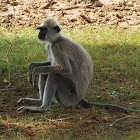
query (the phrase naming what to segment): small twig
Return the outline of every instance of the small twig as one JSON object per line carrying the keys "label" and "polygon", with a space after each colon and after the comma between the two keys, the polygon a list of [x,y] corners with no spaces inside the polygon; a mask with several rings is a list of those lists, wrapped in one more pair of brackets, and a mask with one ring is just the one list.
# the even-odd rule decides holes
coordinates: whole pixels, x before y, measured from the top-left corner
{"label": "small twig", "polygon": [[59,8],[58,11],[61,10],[70,10],[78,8],[87,8],[91,6],[92,6],[92,4],[88,4],[83,6],[84,5],[78,4],[76,5],[70,6],[63,8]]}
{"label": "small twig", "polygon": [[80,16],[84,19],[89,23],[92,23],[92,21],[86,16],[82,14]]}
{"label": "small twig", "polygon": [[11,51],[11,49],[13,46],[13,44],[7,40],[4,36],[0,30],[0,34],[5,41],[6,42],[10,45],[10,46],[7,51],[6,54],[5,59],[4,58],[1,60],[4,60],[8,63],[8,79],[10,83],[10,71],[9,60],[8,55]]}
{"label": "small twig", "polygon": [[49,2],[44,4],[39,8],[43,9],[46,9],[50,7],[51,6],[57,2],[55,1],[51,0],[53,1],[47,1]]}
{"label": "small twig", "polygon": [[109,125],[112,126],[117,122],[128,118],[138,118],[138,116],[126,116],[128,117],[124,117],[116,120],[111,124]]}
{"label": "small twig", "polygon": [[[8,55],[11,50],[11,49],[13,45],[12,43],[7,40],[1,32],[0,33],[2,37],[10,46],[6,53],[6,61],[9,62]],[[3,60],[4,60],[4,59],[3,58]]]}
{"label": "small twig", "polygon": [[47,119],[47,120],[52,122],[59,121],[67,120],[72,118],[79,117],[79,115],[71,117],[69,117],[56,119]]}
{"label": "small twig", "polygon": [[2,37],[6,42],[12,46],[13,46],[13,44],[7,40],[1,32],[0,30],[0,33]]}
{"label": "small twig", "polygon": [[55,122],[53,121],[61,121],[71,119],[73,117],[69,117],[65,118],[55,119],[47,119],[47,120]]}
{"label": "small twig", "polygon": [[14,16],[14,20],[15,18],[15,6],[13,6]]}

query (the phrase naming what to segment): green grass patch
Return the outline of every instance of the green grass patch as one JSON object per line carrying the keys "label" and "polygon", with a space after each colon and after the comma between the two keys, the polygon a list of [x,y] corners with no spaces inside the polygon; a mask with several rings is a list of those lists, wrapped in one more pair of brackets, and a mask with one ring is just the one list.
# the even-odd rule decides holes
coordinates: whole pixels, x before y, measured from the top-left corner
{"label": "green grass patch", "polygon": [[[97,78],[101,78],[101,75],[97,75],[101,73],[104,80],[113,78],[113,76],[121,75],[128,78],[139,81],[140,77],[140,71],[139,73],[140,65],[140,38],[139,40],[140,33],[140,29],[136,28],[131,28],[126,30],[118,28],[113,29],[107,28],[98,28],[88,27],[90,28],[79,29],[75,29],[69,32],[64,31],[66,35],[67,35],[81,44],[89,53],[92,58],[94,67],[94,74]],[[30,62],[34,62],[43,61],[47,59],[46,52],[44,49],[43,45],[38,44],[37,39],[37,33],[39,32],[31,28],[27,28],[18,30],[9,31],[3,28],[0,28],[1,33],[2,32],[3,36],[0,35],[0,61],[1,59],[0,68],[0,74],[5,74],[11,73],[9,74],[17,73],[20,75],[27,72],[27,67]],[[9,41],[12,44],[6,43],[5,39]]]}
{"label": "green grass patch", "polygon": [[[14,110],[18,109],[16,102],[21,97],[37,97],[37,93],[29,86],[27,79],[27,68],[29,63],[43,61],[47,60],[47,53],[44,48],[44,44],[39,44],[37,41],[37,37],[38,31],[32,28],[14,29],[11,31],[0,26],[0,31],[3,35],[0,35],[0,84],[1,88],[0,109],[1,114],[0,115],[0,139],[38,139],[56,139],[58,140],[63,138],[68,140],[73,139],[118,140],[129,140],[134,139],[139,140],[140,137],[139,132],[140,129],[139,118],[136,118],[134,113],[131,117],[117,121],[114,126],[110,126],[115,120],[128,116],[120,113],[108,112],[104,110],[94,108],[90,109],[68,109],[58,106],[53,106],[51,111],[47,113],[48,118],[44,118],[45,114],[17,114]],[[93,102],[108,103],[112,103],[135,108],[139,108],[139,104],[138,104],[140,96],[139,92],[140,86],[140,33],[140,28],[130,28],[126,30],[121,28],[93,27],[88,27],[86,28],[78,28],[68,31],[64,30],[65,34],[79,43],[88,51],[92,59],[94,68],[92,84],[86,96],[87,99]]]}

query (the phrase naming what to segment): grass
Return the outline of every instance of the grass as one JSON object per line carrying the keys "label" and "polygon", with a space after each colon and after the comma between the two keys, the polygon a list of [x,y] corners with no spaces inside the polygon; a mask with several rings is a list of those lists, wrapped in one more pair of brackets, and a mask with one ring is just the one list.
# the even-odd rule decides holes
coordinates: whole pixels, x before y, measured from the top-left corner
{"label": "grass", "polygon": [[[39,140],[44,140],[49,139],[54,140],[68,140],[72,139],[79,140],[87,139],[92,140],[140,140],[140,116],[134,113],[128,114],[96,108],[88,109],[79,109],[75,108],[71,109],[66,109],[60,106],[53,105],[50,112],[45,113],[29,114],[31,113],[20,114],[15,111],[19,107],[16,103],[19,98],[24,97],[38,97],[38,93],[29,86],[27,79],[27,67],[30,62],[34,62],[43,61],[47,59],[46,51],[44,51],[44,46],[37,43],[37,31],[32,28],[16,29],[16,28],[10,31],[0,26],[0,31],[3,35],[0,35],[0,88],[1,95],[0,102],[0,139],[5,140],[9,139],[16,140],[30,139]],[[92,84],[86,96],[87,99],[93,102],[108,103],[112,103],[134,108],[140,108],[140,93],[139,95],[140,87],[140,38],[140,28],[131,28],[126,30],[119,28],[95,27],[87,27],[85,28],[76,28],[68,32],[69,31],[64,30],[65,34],[81,44],[89,53],[92,58],[94,69],[94,74]]]}

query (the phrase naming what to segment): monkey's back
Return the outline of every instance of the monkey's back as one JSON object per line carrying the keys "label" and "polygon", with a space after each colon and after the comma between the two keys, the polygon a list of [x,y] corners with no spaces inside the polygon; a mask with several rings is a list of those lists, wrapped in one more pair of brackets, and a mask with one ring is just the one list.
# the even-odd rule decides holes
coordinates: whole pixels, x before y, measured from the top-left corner
{"label": "monkey's back", "polygon": [[74,84],[76,88],[76,92],[79,100],[80,99],[83,98],[84,95],[87,91],[90,85],[92,78],[93,71],[93,67],[91,58],[85,49],[80,45],[76,42],[64,36],[63,36],[59,38],[56,43],[53,44],[53,49],[57,49],[58,53],[62,58],[64,55],[64,58],[67,57],[70,63],[72,69],[72,73],[66,75],[62,75],[65,77],[70,79]]}

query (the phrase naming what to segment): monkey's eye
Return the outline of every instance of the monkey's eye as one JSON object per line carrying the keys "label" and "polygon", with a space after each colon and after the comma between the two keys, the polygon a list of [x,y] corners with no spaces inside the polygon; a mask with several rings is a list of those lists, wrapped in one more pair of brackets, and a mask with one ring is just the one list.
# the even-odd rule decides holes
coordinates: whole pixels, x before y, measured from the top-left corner
{"label": "monkey's eye", "polygon": [[45,27],[37,27],[37,29],[40,29],[38,30],[47,32],[47,28]]}
{"label": "monkey's eye", "polygon": [[55,26],[54,29],[59,33],[61,30],[59,26]]}

